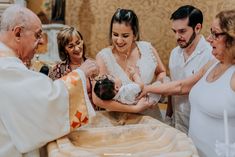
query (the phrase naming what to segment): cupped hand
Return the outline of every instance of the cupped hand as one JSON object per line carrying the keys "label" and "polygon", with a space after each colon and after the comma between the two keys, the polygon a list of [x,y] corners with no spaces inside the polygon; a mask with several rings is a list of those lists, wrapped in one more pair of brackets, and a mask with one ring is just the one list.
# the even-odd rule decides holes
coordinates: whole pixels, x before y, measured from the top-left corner
{"label": "cupped hand", "polygon": [[85,73],[86,77],[92,77],[90,78],[97,76],[99,73],[99,68],[96,62],[94,61],[96,60],[88,59],[78,68],[81,70]]}

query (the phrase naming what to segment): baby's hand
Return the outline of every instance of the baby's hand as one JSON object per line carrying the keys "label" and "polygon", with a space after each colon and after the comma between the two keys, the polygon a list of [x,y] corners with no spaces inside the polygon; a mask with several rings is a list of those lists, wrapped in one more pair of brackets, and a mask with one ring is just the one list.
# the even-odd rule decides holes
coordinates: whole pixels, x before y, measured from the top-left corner
{"label": "baby's hand", "polygon": [[144,87],[141,92],[137,98],[137,100],[138,100],[147,95],[147,92],[145,86]]}

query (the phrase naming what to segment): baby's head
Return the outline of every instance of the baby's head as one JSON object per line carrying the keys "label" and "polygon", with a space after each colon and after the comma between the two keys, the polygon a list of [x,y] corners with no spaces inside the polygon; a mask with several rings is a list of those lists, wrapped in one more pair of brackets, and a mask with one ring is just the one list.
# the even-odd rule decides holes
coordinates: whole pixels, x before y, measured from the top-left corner
{"label": "baby's head", "polygon": [[98,97],[103,100],[110,100],[114,98],[118,91],[121,85],[121,83],[119,79],[115,78],[111,75],[103,75],[97,79],[96,80],[95,86],[94,87],[94,91],[97,97]]}

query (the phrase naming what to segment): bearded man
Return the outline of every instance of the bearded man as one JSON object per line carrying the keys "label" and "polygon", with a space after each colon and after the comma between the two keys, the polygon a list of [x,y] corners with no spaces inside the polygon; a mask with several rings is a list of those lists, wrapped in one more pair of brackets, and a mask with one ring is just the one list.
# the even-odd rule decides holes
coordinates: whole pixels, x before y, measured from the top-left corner
{"label": "bearded man", "polygon": [[[212,49],[210,45],[200,33],[202,28],[203,19],[203,15],[201,11],[193,6],[189,5],[179,7],[171,16],[172,24],[172,29],[175,34],[178,46],[172,50],[169,61],[169,65],[171,80],[178,80],[183,79],[190,76],[196,72],[213,57],[211,53]],[[172,116],[172,107],[173,109],[173,125],[178,129],[183,132],[187,134],[189,126],[190,104],[189,105],[188,95],[182,95],[176,96],[169,97],[168,103],[168,107],[166,117],[167,118]]]}

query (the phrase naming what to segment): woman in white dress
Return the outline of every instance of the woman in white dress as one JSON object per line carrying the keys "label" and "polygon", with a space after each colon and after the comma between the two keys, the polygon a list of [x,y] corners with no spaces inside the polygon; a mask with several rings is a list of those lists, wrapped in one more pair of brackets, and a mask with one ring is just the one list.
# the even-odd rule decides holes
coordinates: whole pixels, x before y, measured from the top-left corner
{"label": "woman in white dress", "polygon": [[189,98],[191,106],[189,129],[189,135],[198,149],[199,155],[201,157],[217,157],[215,149],[216,140],[224,143],[225,139],[223,113],[225,109],[228,113],[228,131],[230,134],[229,139],[231,143],[235,143],[235,98],[234,100],[235,94],[235,10],[231,10],[227,11],[223,11],[216,15],[211,27],[211,35],[207,38],[213,48],[212,53],[216,59],[207,63],[198,73],[184,80],[174,81],[167,84],[162,84],[158,86],[150,86],[146,87],[140,97],[148,92],[152,92],[169,95],[176,94],[184,94],[189,92]]}
{"label": "woman in white dress", "polygon": [[[138,68],[142,81],[146,84],[150,84],[158,80],[162,80],[166,75],[166,71],[164,66],[157,52],[152,45],[148,42],[143,41],[139,41],[139,26],[138,19],[136,15],[132,10],[122,9],[118,9],[114,14],[111,21],[109,36],[110,40],[110,46],[101,50],[96,57],[97,63],[100,68],[100,75],[106,74],[110,74],[119,78],[122,80],[122,84],[124,85],[132,82],[132,78],[131,74],[127,70],[129,66],[136,67]],[[95,104],[99,106],[113,111],[130,112],[139,112],[147,108],[154,103],[150,102],[143,98],[135,105],[125,105],[115,101],[104,101],[100,99],[93,93],[93,100]],[[156,118],[161,119],[160,110],[156,104],[155,107],[145,110],[143,114],[147,114],[151,116]],[[160,98],[157,95],[156,99]]]}

